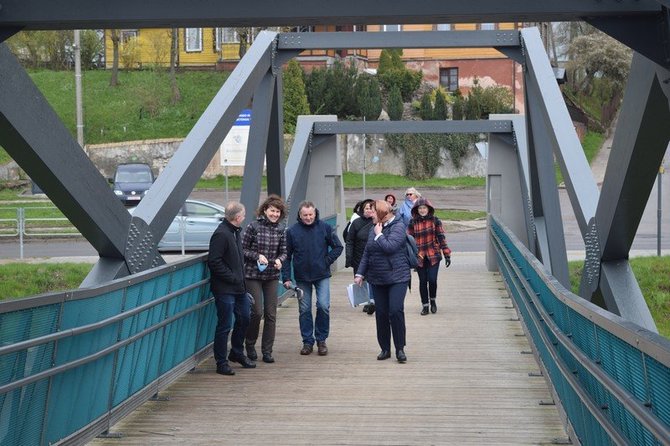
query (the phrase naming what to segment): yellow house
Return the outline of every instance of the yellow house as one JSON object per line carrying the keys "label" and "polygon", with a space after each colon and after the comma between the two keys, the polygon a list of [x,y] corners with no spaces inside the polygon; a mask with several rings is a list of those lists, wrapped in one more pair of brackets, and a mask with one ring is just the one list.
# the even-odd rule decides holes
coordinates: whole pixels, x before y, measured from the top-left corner
{"label": "yellow house", "polygon": [[[515,97],[515,108],[523,109],[521,66],[492,48],[458,48],[432,49],[407,49],[403,51],[403,59],[409,68],[423,72],[425,82],[434,86],[440,85],[449,91],[459,90],[465,94],[474,84],[476,78],[481,86],[497,85],[507,85]],[[235,28],[178,28],[178,67],[211,68],[232,70],[238,61],[240,40]],[[165,66],[169,65],[172,29],[124,29],[118,31],[120,36],[119,61],[122,68],[143,68],[155,66]],[[521,23],[482,23],[478,24],[390,25],[309,26],[289,29],[293,31],[311,32],[356,31],[385,32],[407,31],[494,30],[512,30],[520,27]],[[309,50],[301,53],[298,60],[306,70],[329,65],[336,58],[344,58],[362,68],[377,68],[381,50]],[[112,68],[113,48],[110,30],[105,30],[106,68]]]}
{"label": "yellow house", "polygon": [[[214,67],[223,61],[239,61],[239,39],[234,28],[178,28],[178,66],[183,67]],[[157,29],[126,29],[118,30],[120,39],[119,46],[119,67],[131,69],[169,65],[172,34],[172,29],[166,28]],[[106,68],[111,68],[113,61],[113,43],[111,38],[112,30],[105,30],[105,54]]]}

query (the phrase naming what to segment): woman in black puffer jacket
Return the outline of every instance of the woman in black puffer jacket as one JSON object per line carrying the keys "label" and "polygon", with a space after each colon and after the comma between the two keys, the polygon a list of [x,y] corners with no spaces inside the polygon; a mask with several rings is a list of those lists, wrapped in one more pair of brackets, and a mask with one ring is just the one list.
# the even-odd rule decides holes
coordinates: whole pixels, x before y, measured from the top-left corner
{"label": "woman in black puffer jacket", "polygon": [[[346,260],[345,267],[353,267],[354,276],[361,260],[373,222],[372,218],[375,213],[374,206],[374,200],[370,199],[366,199],[361,202],[359,217],[354,220],[349,227],[345,241],[345,256]],[[368,303],[363,307],[363,311],[370,315],[374,314],[375,308],[374,297],[370,294]]]}

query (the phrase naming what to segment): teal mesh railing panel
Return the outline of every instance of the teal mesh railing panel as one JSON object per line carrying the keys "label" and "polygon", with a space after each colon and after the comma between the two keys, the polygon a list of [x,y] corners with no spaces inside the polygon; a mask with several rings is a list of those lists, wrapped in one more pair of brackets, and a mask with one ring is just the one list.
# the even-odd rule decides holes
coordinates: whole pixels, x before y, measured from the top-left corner
{"label": "teal mesh railing panel", "polygon": [[110,419],[117,410],[125,410],[130,401],[135,407],[145,400],[146,391],[153,391],[158,383],[165,385],[179,373],[192,367],[194,361],[209,353],[216,322],[216,314],[209,290],[208,272],[204,255],[175,264],[168,265],[95,288],[47,295],[16,301],[0,303],[0,445],[75,443],[98,434],[105,425],[101,420]]}
{"label": "teal mesh railing panel", "polygon": [[620,443],[640,445],[670,444],[670,344],[668,340],[607,312],[565,290],[509,231],[492,217],[491,232],[499,267],[520,315],[570,423],[581,443],[587,445],[607,445]]}

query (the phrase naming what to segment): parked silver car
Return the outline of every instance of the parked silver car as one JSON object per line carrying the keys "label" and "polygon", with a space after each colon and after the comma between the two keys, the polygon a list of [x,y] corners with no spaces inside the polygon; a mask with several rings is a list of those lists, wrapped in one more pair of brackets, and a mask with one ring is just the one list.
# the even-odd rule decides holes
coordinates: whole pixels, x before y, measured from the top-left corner
{"label": "parked silver car", "polygon": [[[225,214],[225,208],[217,204],[206,201],[190,200],[189,198],[182,206],[179,212],[170,225],[164,236],[158,244],[159,251],[181,251],[183,245],[184,251],[207,251],[209,247],[209,243],[211,236],[222,220]],[[134,208],[128,211],[133,213]]]}

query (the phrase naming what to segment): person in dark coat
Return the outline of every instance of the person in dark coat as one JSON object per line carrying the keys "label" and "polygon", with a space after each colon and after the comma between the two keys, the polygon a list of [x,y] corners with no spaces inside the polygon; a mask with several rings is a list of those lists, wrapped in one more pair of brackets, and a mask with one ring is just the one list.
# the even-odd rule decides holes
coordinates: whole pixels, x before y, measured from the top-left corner
{"label": "person in dark coat", "polygon": [[[313,346],[316,340],[319,355],[324,357],[328,352],[326,341],[329,334],[330,280],[331,275],[330,268],[343,251],[343,246],[331,226],[319,219],[319,214],[313,203],[308,201],[304,201],[299,204],[298,215],[298,221],[287,230],[287,261],[283,264],[282,273],[284,286],[288,289],[293,287],[291,279],[291,264],[297,287],[303,290],[303,297],[299,301],[299,320],[303,346],[300,355],[309,355],[313,350]],[[312,318],[312,288],[316,289],[316,319]]]}
{"label": "person in dark coat", "polygon": [[[374,199],[363,200],[361,208],[359,212],[359,218],[353,221],[348,231],[345,241],[345,254],[346,258],[345,267],[353,267],[354,277],[359,265],[367,242],[368,236],[373,225],[374,205]],[[375,308],[374,296],[370,295],[369,302],[363,307],[363,311],[370,315],[374,314]]]}
{"label": "person in dark coat", "polygon": [[247,330],[245,343],[247,355],[250,359],[255,361],[258,357],[255,347],[259,334],[261,317],[264,321],[261,348],[263,363],[275,363],[272,353],[276,329],[276,320],[278,296],[278,281],[283,263],[286,259],[286,241],[285,226],[282,222],[286,212],[284,202],[279,196],[272,194],[260,205],[257,211],[257,219],[249,224],[245,229],[243,234],[242,243],[245,260],[245,276],[247,289],[254,299],[251,310],[251,320]]}
{"label": "person in dark coat", "polygon": [[410,267],[405,248],[406,232],[405,226],[399,217],[394,216],[388,203],[378,199],[375,203],[375,214],[373,218],[374,225],[371,231],[359,266],[356,272],[355,283],[361,286],[364,279],[370,283],[375,298],[376,308],[376,316],[377,338],[381,351],[376,359],[383,360],[390,358],[390,344],[392,335],[398,362],[403,363],[408,360],[404,351],[406,341],[406,334],[404,310],[404,301],[410,278]]}
{"label": "person in dark coat", "polygon": [[447,244],[445,233],[442,222],[434,213],[434,208],[428,199],[418,198],[412,210],[412,217],[406,231],[414,237],[418,248],[419,265],[417,269],[419,280],[419,288],[422,305],[421,315],[427,315],[429,311],[429,298],[430,300],[430,313],[436,313],[437,282],[439,267],[443,254],[445,259],[445,267],[449,267],[451,263],[451,251]]}
{"label": "person in dark coat", "polygon": [[[210,272],[210,287],[215,299],[215,303],[217,311],[217,323],[215,331],[213,349],[217,367],[216,372],[223,375],[235,375],[227,360],[240,363],[244,368],[253,368],[257,365],[245,356],[243,351],[245,335],[250,318],[250,302],[246,291],[243,268],[244,263],[240,232],[242,223],[245,218],[245,209],[243,205],[237,202],[230,202],[225,208],[225,218],[212,235],[209,246],[208,265]],[[231,352],[227,357],[228,336],[232,328]],[[235,320],[233,325],[233,315]]]}

